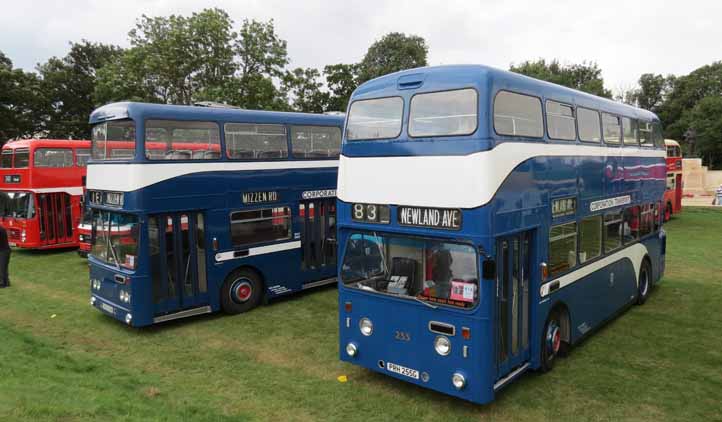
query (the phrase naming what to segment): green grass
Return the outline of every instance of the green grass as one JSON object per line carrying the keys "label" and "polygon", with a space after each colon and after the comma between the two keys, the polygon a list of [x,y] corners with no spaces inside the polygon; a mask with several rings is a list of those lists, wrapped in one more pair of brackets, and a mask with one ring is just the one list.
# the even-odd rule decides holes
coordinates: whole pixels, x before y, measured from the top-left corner
{"label": "green grass", "polygon": [[[215,315],[180,321],[142,330],[128,328],[92,309],[88,304],[87,266],[74,252],[36,253],[15,251],[11,265],[12,289],[0,289],[0,421],[27,420],[143,420],[274,421],[353,420],[436,421],[644,420],[665,421],[722,420],[722,211],[688,208],[665,227],[669,235],[666,276],[644,306],[632,308],[577,347],[547,375],[529,374],[511,385],[491,405],[478,406],[337,361],[337,295],[334,287],[313,291],[234,317]],[[338,383],[338,375],[348,375],[348,383]]]}

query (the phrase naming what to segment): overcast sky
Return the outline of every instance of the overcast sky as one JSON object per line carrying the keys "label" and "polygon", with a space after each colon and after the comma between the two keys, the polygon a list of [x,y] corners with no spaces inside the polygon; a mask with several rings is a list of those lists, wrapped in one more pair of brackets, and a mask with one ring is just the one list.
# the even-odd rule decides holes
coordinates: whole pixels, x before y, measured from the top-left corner
{"label": "overcast sky", "polygon": [[685,74],[703,65],[722,59],[722,2],[714,0],[664,1],[660,0],[594,1],[457,1],[453,0],[417,1],[272,0],[235,1],[187,0],[85,0],[63,1],[39,0],[5,0],[0,11],[0,48],[17,66],[29,70],[52,55],[65,56],[69,41],[89,40],[128,46],[127,34],[141,14],[156,16],[191,13],[207,7],[219,7],[227,11],[238,26],[244,18],[261,20],[274,19],[278,34],[287,41],[291,66],[322,68],[325,64],[346,63],[359,61],[370,44],[386,33],[394,31],[423,36],[429,44],[429,64],[480,63],[506,69],[510,64],[537,58],[557,58],[566,63],[596,61],[602,69],[607,89],[632,88],[641,73]]}

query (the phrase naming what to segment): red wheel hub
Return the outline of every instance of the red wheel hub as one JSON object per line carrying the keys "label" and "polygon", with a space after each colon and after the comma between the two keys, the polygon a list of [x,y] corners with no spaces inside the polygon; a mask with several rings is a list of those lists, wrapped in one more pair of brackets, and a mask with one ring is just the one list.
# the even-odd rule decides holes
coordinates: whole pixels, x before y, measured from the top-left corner
{"label": "red wheel hub", "polygon": [[236,297],[241,301],[245,301],[249,299],[250,298],[252,293],[252,289],[250,285],[249,284],[244,282],[245,283],[241,283],[236,287],[235,292]]}
{"label": "red wheel hub", "polygon": [[556,354],[559,350],[561,342],[561,338],[560,331],[559,329],[556,329],[553,336],[553,352]]}

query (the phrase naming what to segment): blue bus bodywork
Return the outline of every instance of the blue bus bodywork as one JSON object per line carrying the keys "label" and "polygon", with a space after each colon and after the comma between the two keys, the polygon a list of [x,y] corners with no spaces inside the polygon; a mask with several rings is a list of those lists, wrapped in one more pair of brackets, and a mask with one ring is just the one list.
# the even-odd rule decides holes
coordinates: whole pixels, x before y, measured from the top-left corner
{"label": "blue bus bodywork", "polygon": [[[134,128],[134,138],[126,141],[106,141],[108,149],[126,154],[120,159],[94,159],[90,162],[88,180],[89,204],[94,210],[93,249],[90,255],[91,303],[102,312],[133,326],[144,326],[177,318],[222,310],[235,314],[245,300],[266,300],[335,281],[336,266],[335,221],[335,193],[338,161],[335,156],[309,158],[291,150],[291,127],[337,128],[340,134],[343,118],[336,116],[131,103],[119,103],[101,107],[90,116],[90,123],[94,125],[118,121],[129,122]],[[144,152],[153,142],[145,142],[144,125],[150,120],[164,122],[201,122],[217,125],[219,138],[211,159],[203,160],[189,159],[196,151],[188,153],[188,159],[150,159]],[[226,124],[276,125],[284,128],[289,152],[286,156],[264,159],[230,159],[226,153]],[[252,231],[231,228],[237,222],[265,221],[275,229],[283,224],[280,239],[265,238],[258,242],[234,243],[233,236],[253,237]],[[111,242],[98,241],[98,232],[110,232]],[[106,248],[112,242],[119,244],[116,248]],[[260,286],[262,292],[251,291]],[[170,150],[166,155],[179,154]]]}
{"label": "blue bus bodywork", "polygon": [[[340,359],[409,382],[478,403],[489,403],[500,389],[529,369],[550,370],[554,358],[632,303],[644,301],[650,288],[664,273],[665,236],[658,207],[665,189],[663,144],[640,145],[641,131],[636,146],[603,142],[582,142],[576,129],[573,141],[550,140],[547,118],[543,119],[543,133],[539,137],[499,135],[495,129],[494,99],[501,92],[521,93],[539,99],[540,105],[550,100],[568,105],[576,112],[583,108],[630,118],[639,124],[659,125],[659,120],[652,113],[531,78],[483,66],[445,66],[408,70],[369,81],[357,89],[350,100],[339,171],[339,287]],[[470,135],[411,137],[409,107],[416,95],[473,88],[477,95],[476,126]],[[348,139],[356,101],[398,97],[404,101],[399,135],[383,139]],[[476,254],[476,279],[468,268],[465,281],[451,275],[452,295],[440,300],[428,295],[426,286],[440,286],[432,264],[439,242],[472,247]],[[553,272],[550,266],[550,237],[571,243],[567,268]],[[389,216],[372,222],[353,219],[357,208],[362,219],[366,204],[388,211]],[[397,238],[434,242],[413,252]],[[458,226],[432,220],[436,208],[441,219],[458,211]],[[581,233],[593,233],[596,222],[602,225],[596,240],[580,239]],[[408,278],[420,286],[399,288],[396,280]],[[590,243],[601,242],[599,257],[588,251]],[[460,294],[462,286],[470,290],[467,300]],[[621,246],[613,247],[618,232]]]}

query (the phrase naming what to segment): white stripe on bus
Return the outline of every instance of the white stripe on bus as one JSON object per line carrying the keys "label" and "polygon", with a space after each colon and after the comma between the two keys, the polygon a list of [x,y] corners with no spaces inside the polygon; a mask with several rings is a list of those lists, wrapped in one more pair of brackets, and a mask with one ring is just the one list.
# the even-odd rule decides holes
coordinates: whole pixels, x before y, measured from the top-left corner
{"label": "white stripe on bus", "polygon": [[83,187],[59,187],[55,188],[16,188],[18,189],[3,188],[2,191],[26,191],[36,193],[58,193],[56,192],[67,193],[73,196],[79,196],[83,194]]}
{"label": "white stripe on bus", "polygon": [[[490,201],[506,178],[519,164],[536,157],[572,157],[581,156],[604,157],[666,157],[665,151],[642,148],[620,148],[556,144],[505,142],[490,150],[463,156],[360,157],[340,157],[337,197],[341,200],[354,203],[399,204],[411,206],[457,208],[469,209],[483,206]],[[659,164],[645,167],[667,167],[663,160]]]}
{"label": "white stripe on bus", "polygon": [[248,162],[227,162],[171,163],[167,162],[159,163],[98,164],[89,164],[87,170],[87,188],[91,189],[128,192],[143,188],[157,183],[177,177],[202,172],[222,172],[272,170],[323,168],[338,167],[338,160],[316,160],[314,161],[280,161]]}
{"label": "white stripe on bus", "polygon": [[539,295],[543,298],[550,294],[550,284],[559,281],[559,288],[553,291],[556,291],[576,282],[587,276],[616,262],[625,258],[630,260],[633,266],[635,274],[635,281],[638,286],[639,269],[640,270],[644,256],[649,253],[645,245],[641,243],[636,243],[619,251],[587,265],[585,265],[576,270],[566,274],[558,278],[552,279],[541,286]]}
{"label": "white stripe on bus", "polygon": [[235,256],[236,251],[230,251],[217,253],[214,259],[218,262],[226,261],[234,259],[239,259],[257,255],[259,255],[289,250],[301,248],[301,241],[291,241],[293,242],[288,242],[265,246],[249,248],[248,250],[248,254],[240,256]]}

